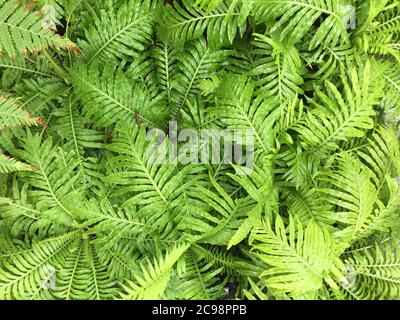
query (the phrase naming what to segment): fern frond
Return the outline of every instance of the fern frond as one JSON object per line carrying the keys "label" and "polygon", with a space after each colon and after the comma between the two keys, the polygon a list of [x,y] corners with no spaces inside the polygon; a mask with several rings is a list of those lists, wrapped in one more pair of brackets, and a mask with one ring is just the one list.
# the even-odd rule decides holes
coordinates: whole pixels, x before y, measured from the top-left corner
{"label": "fern frond", "polygon": [[74,185],[79,176],[73,174],[79,162],[73,153],[65,154],[62,152],[58,152],[58,148],[54,147],[50,138],[43,142],[40,135],[33,135],[29,133],[27,137],[23,142],[24,150],[18,150],[16,153],[27,161],[35,170],[25,174],[25,179],[36,189],[31,191],[31,195],[36,201],[37,208],[42,211],[42,214],[47,218],[61,224],[70,225],[74,224],[74,212],[78,208],[73,204],[77,204],[82,196],[82,190]]}
{"label": "fern frond", "polygon": [[178,279],[177,292],[179,292],[178,299],[191,300],[214,300],[222,298],[224,294],[224,288],[226,281],[220,281],[219,278],[223,273],[224,268],[221,266],[216,266],[214,262],[201,259],[191,250],[189,250],[182,259],[184,259],[184,267],[180,274],[177,275]]}
{"label": "fern frond", "polygon": [[37,210],[36,206],[30,203],[30,199],[28,195],[29,185],[25,183],[20,191],[16,178],[14,180],[12,190],[12,198],[7,198],[3,199],[1,207],[1,215],[3,222],[7,227],[11,236],[16,237],[24,233],[32,237],[36,237],[40,239],[52,234],[57,231],[67,232],[69,229],[62,230],[59,226],[55,226],[51,221],[44,218],[39,210]]}
{"label": "fern frond", "polygon": [[43,27],[40,16],[31,11],[30,5],[23,6],[14,1],[2,0],[0,3],[0,40],[0,53],[13,57],[29,53],[36,53],[48,48],[59,48],[71,50],[75,49],[74,44],[69,40],[61,37],[50,30]]}
{"label": "fern frond", "polygon": [[356,153],[360,158],[371,170],[373,181],[378,191],[381,191],[384,185],[387,181],[388,177],[397,177],[400,173],[400,143],[397,134],[393,128],[389,127],[378,127],[368,140],[368,144],[362,148],[358,149]]}
{"label": "fern frond", "polygon": [[305,111],[303,100],[299,100],[297,96],[292,100],[288,101],[283,110],[277,122],[277,141],[279,148],[281,144],[285,144],[292,145],[294,142],[292,135],[290,134],[290,130],[294,128],[303,121],[306,114]]}
{"label": "fern frond", "polygon": [[6,156],[2,154],[0,154],[0,173],[7,173],[21,171],[26,171],[33,170],[33,167],[29,165],[16,160],[12,158]]}
{"label": "fern frond", "polygon": [[399,64],[396,64],[388,62],[386,65],[386,69],[384,73],[384,77],[386,82],[385,89],[385,95],[384,99],[385,109],[387,112],[388,120],[394,122],[394,123],[399,122],[400,118],[400,69]]}
{"label": "fern frond", "polygon": [[156,15],[159,9],[160,1],[140,0],[132,0],[121,3],[117,8],[112,5],[102,9],[99,15],[94,17],[91,28],[85,32],[87,40],[80,43],[83,49],[85,60],[88,64],[99,58],[102,61],[117,61],[120,59],[130,59],[134,58],[148,46],[151,41],[151,36]]}
{"label": "fern frond", "polygon": [[178,260],[188,248],[187,244],[186,245],[177,246],[169,250],[164,257],[159,257],[155,258],[153,264],[148,260],[147,266],[142,265],[142,275],[137,275],[135,282],[128,281],[128,284],[123,286],[127,292],[121,295],[121,299],[128,300],[155,300],[160,299],[171,276],[172,269]]}
{"label": "fern frond", "polygon": [[291,100],[296,96],[304,93],[300,86],[303,84],[302,72],[301,68],[302,66],[299,52],[294,46],[279,42],[274,39],[261,34],[254,34],[255,38],[253,44],[256,48],[252,53],[256,55],[253,72],[249,73],[256,79],[257,87],[256,95],[267,99],[272,98],[276,98],[281,102]]}
{"label": "fern frond", "polygon": [[51,70],[48,64],[39,57],[36,58],[31,55],[30,57],[23,57],[19,56],[12,58],[5,56],[0,57],[0,71],[2,82],[3,88],[7,88],[13,84],[17,84],[21,80],[24,75],[29,75],[30,77],[34,77],[38,76],[43,77],[51,77],[52,75]]}
{"label": "fern frond", "polygon": [[108,165],[111,170],[106,179],[109,183],[114,183],[122,188],[117,188],[113,194],[118,195],[130,194],[130,195],[122,205],[126,208],[134,205],[139,207],[137,214],[138,219],[146,218],[147,223],[151,223],[153,227],[163,231],[167,224],[173,223],[174,217],[180,209],[184,206],[186,199],[182,195],[193,182],[185,179],[190,166],[185,167],[181,170],[172,162],[168,162],[162,165],[157,163],[157,152],[153,149],[153,155],[151,151],[155,144],[146,141],[146,133],[144,129],[135,125],[125,126],[120,125],[116,130],[117,135],[112,144],[106,148],[118,154],[118,155],[109,160]]}
{"label": "fern frond", "polygon": [[[132,247],[132,238],[129,240],[122,238],[116,243],[110,246],[106,238],[96,243],[96,248],[99,259],[102,265],[108,265],[107,269],[112,279],[123,279],[134,280],[136,275],[141,273],[139,262],[142,255],[136,246]],[[154,249],[153,245],[150,251]],[[170,246],[170,243],[166,244]]]}
{"label": "fern frond", "polygon": [[263,289],[265,288],[262,288],[251,280],[252,279],[249,279],[250,289],[248,290],[244,290],[244,294],[248,300],[261,300],[265,301],[268,300],[272,300],[271,294],[267,292],[265,293]]}
{"label": "fern frond", "polygon": [[340,298],[350,300],[398,300],[400,295],[400,262],[398,256],[398,242],[394,248],[389,245],[380,246],[376,244],[370,249],[361,250],[351,254],[345,261],[345,281],[342,282]]}
{"label": "fern frond", "polygon": [[368,63],[362,73],[358,74],[354,68],[351,72],[349,80],[343,79],[343,87],[345,95],[342,96],[337,86],[327,80],[326,85],[326,92],[317,89],[317,94],[319,101],[311,100],[315,107],[307,116],[303,125],[296,126],[296,130],[300,133],[303,147],[311,152],[321,153],[335,150],[338,146],[339,141],[354,137],[361,137],[365,135],[365,130],[373,128],[373,123],[372,116],[377,115],[373,107],[379,104],[379,99],[382,95],[382,87],[377,84],[373,87],[370,77],[370,66]]}
{"label": "fern frond", "polygon": [[67,141],[67,146],[72,145],[72,148],[77,155],[83,155],[84,151],[84,148],[102,148],[103,146],[101,142],[106,138],[104,133],[98,130],[89,128],[90,124],[90,120],[86,117],[82,115],[77,102],[70,97],[68,103],[68,108],[57,109],[53,114],[57,119],[54,124],[53,127],[60,137],[66,141]]}
{"label": "fern frond", "polygon": [[0,280],[0,295],[1,299],[19,299],[26,300],[34,298],[42,290],[47,291],[46,282],[49,276],[53,276],[55,271],[63,261],[68,251],[68,246],[79,236],[78,232],[74,231],[61,236],[48,239],[37,243],[33,243],[31,248],[27,250],[13,251],[12,256],[6,257],[1,259]]}
{"label": "fern frond", "polygon": [[261,276],[267,287],[271,289],[272,293],[282,294],[286,293],[293,297],[309,294],[315,292],[321,288],[323,284],[323,280],[329,279],[329,270],[334,266],[335,256],[335,246],[333,240],[326,230],[320,228],[315,223],[310,222],[304,230],[303,226],[291,217],[289,223],[289,234],[287,234],[285,227],[281,218],[277,216],[274,230],[271,226],[270,222],[263,222],[262,226],[255,229],[250,238],[250,242],[258,257],[272,267],[263,272]]}
{"label": "fern frond", "polygon": [[187,0],[183,0],[181,5],[176,2],[174,4],[165,7],[161,25],[158,32],[167,43],[171,43],[178,47],[182,47],[186,41],[199,39],[206,33],[208,42],[211,48],[218,48],[225,44],[232,43],[238,32],[242,36],[246,28],[246,20],[249,13],[249,5],[236,0],[232,1],[221,1],[217,4],[212,6],[208,6],[208,10],[203,9],[202,7]]}
{"label": "fern frond", "polygon": [[[12,97],[0,96],[0,130],[1,130],[23,126],[28,126],[37,125],[41,119],[38,117],[34,117],[18,103],[18,100]],[[33,167],[16,160],[0,153],[0,173],[6,173],[20,171],[28,171],[33,169]]]}
{"label": "fern frond", "polygon": [[42,126],[46,126],[46,121],[48,114],[48,108],[52,108],[64,98],[66,98],[71,88],[65,85],[64,81],[53,75],[50,77],[43,78],[43,77],[25,79],[15,86],[15,91],[17,95],[22,97],[23,107],[36,114],[41,117],[43,121],[39,121]]}
{"label": "fern frond", "polygon": [[362,21],[362,25],[356,33],[355,37],[355,41],[359,48],[365,52],[374,55],[388,56],[389,55],[393,56],[399,63],[400,59],[400,47],[399,43],[400,21],[399,17],[400,9],[399,3],[395,1],[383,1],[379,2],[369,2],[369,13],[367,19]]}
{"label": "fern frond", "polygon": [[313,79],[317,79],[320,81],[322,81],[330,79],[332,75],[345,72],[348,65],[352,65],[357,57],[357,51],[349,44],[345,44],[339,45],[335,47],[328,46],[322,43],[320,47],[312,53],[309,57],[304,57],[307,59],[308,67],[313,71],[310,75]]}
{"label": "fern frond", "polygon": [[[108,234],[106,238],[111,239],[119,239],[123,236],[140,236],[140,234],[144,232],[145,220],[141,221],[137,216],[137,212],[129,207],[125,209],[121,208],[116,210],[107,199],[103,199],[99,206],[93,201],[87,204],[87,212],[92,212],[86,216],[87,221],[85,224],[92,226],[91,231],[97,234]],[[111,232],[110,230],[116,230]]]}
{"label": "fern frond", "polygon": [[280,114],[280,109],[276,107],[275,101],[270,102],[262,99],[256,98],[255,88],[255,84],[244,77],[231,77],[224,82],[219,89],[217,95],[219,99],[217,105],[210,110],[209,114],[220,119],[223,124],[228,128],[232,130],[246,130],[254,136],[255,144],[255,148],[264,156],[271,154],[273,150],[273,140],[274,124]]}
{"label": "fern frond", "polygon": [[160,87],[166,94],[169,102],[171,101],[171,93],[173,89],[174,84],[173,82],[177,75],[178,69],[177,71],[178,54],[177,50],[165,44],[161,43],[156,45],[152,51],[152,58],[153,56],[156,72],[157,82]]}
{"label": "fern frond", "polygon": [[230,53],[228,50],[222,50],[214,51],[208,47],[206,41],[202,38],[201,38],[195,42],[185,51],[178,56],[180,62],[178,68],[180,73],[177,76],[173,81],[174,85],[174,89],[172,95],[172,114],[174,117],[178,116],[187,103],[194,96],[200,92],[199,85],[204,80],[210,77],[211,74],[217,71]]}
{"label": "fern frond", "polygon": [[228,245],[229,241],[240,226],[246,216],[248,208],[254,202],[243,199],[235,202],[218,183],[214,178],[210,176],[211,183],[216,192],[211,191],[199,185],[196,187],[196,191],[188,194],[193,198],[198,200],[188,204],[188,208],[189,214],[184,216],[179,226],[180,230],[190,230],[191,241],[197,241],[217,245]]}
{"label": "fern frond", "polygon": [[141,85],[132,88],[131,83],[124,73],[119,69],[115,75],[113,68],[109,66],[100,71],[98,64],[93,64],[89,67],[85,65],[79,65],[73,75],[72,82],[81,100],[84,104],[84,115],[95,122],[98,127],[105,127],[120,121],[131,123],[136,121],[148,123],[156,126],[152,120],[159,119],[157,116],[162,112],[168,114],[168,110],[160,105],[163,97],[156,88],[146,88]]}
{"label": "fern frond", "polygon": [[104,0],[0,0],[0,299],[67,300],[144,299],[165,300],[215,300],[254,299],[265,300],[400,299],[399,247],[400,227],[400,89],[400,1],[394,0]]}
{"label": "fern frond", "polygon": [[299,219],[302,224],[306,225],[311,220],[322,227],[326,227],[326,225],[331,224],[336,221],[329,217],[333,210],[332,205],[325,200],[324,194],[315,188],[309,188],[305,186],[297,190],[290,188],[288,188],[283,191],[285,202],[288,207],[288,212]]}
{"label": "fern frond", "polygon": [[332,47],[340,43],[345,43],[349,41],[347,31],[344,25],[346,12],[343,10],[347,1],[325,0],[250,0],[253,4],[253,11],[255,14],[255,19],[260,22],[265,22],[271,25],[271,33],[278,33],[281,41],[285,40],[290,44],[295,44],[306,35],[316,21],[320,20],[321,24],[314,32],[313,37],[309,45],[309,49],[315,48],[323,43]]}
{"label": "fern frond", "polygon": [[295,145],[295,146],[282,149],[280,153],[276,156],[275,163],[280,166],[276,171],[277,174],[282,174],[281,179],[286,184],[294,187],[298,190],[305,183],[310,183],[313,175],[317,169],[319,165],[320,159],[319,157],[304,151],[302,149],[299,145]]}
{"label": "fern frond", "polygon": [[104,300],[109,299],[114,296],[116,290],[115,281],[111,280],[106,265],[102,265],[99,261],[94,247],[88,239],[83,239],[69,247],[68,255],[65,259],[65,263],[59,274],[57,286],[54,291],[57,297],[66,300]]}
{"label": "fern frond", "polygon": [[28,126],[37,125],[39,119],[36,117],[34,117],[18,103],[18,100],[12,97],[0,96],[0,130],[7,128],[13,128],[23,126]]}
{"label": "fern frond", "polygon": [[327,200],[340,208],[335,212],[328,216],[349,226],[337,232],[336,236],[344,240],[349,243],[365,238],[378,230],[382,232],[388,231],[390,227],[395,226],[395,213],[400,200],[399,191],[397,183],[393,181],[388,184],[389,191],[388,194],[389,199],[386,204],[381,201],[377,189],[372,182],[372,175],[370,170],[361,164],[359,160],[346,154],[342,154],[338,160],[339,164],[339,168],[337,172],[329,174],[329,177],[323,177],[322,179],[332,184],[335,188],[321,188],[320,191],[328,195]]}

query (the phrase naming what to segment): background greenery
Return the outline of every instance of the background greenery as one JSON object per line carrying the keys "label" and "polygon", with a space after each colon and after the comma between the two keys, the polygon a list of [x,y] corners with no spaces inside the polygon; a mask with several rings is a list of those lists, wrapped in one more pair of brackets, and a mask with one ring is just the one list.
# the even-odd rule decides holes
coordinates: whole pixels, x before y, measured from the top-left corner
{"label": "background greenery", "polygon": [[[190,0],[175,1],[141,0],[42,0],[31,4],[26,1],[0,0],[0,299],[399,299],[400,278],[399,235],[399,189],[400,151],[397,133],[400,110],[400,3],[396,0]],[[166,129],[169,120],[177,120],[180,128],[248,129],[256,136],[256,168],[250,175],[240,175],[244,169],[234,165],[153,165],[146,156],[146,130],[156,127]],[[344,24],[350,4],[355,10],[355,26]],[[45,13],[46,4],[55,7],[55,20]]]}

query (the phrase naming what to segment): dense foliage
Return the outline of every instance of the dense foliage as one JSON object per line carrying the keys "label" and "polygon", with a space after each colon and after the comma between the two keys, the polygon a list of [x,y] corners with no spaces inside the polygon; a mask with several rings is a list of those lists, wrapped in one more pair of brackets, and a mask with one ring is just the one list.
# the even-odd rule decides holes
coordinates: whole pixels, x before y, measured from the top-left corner
{"label": "dense foliage", "polygon": [[[0,0],[0,299],[400,299],[399,212],[400,149],[397,130],[400,111],[400,3],[396,0],[123,0],[43,0],[35,1]],[[251,172],[236,164],[157,164],[148,159],[146,131],[155,128],[167,129],[169,120],[177,120],[179,128],[249,130],[255,136],[255,167]]]}

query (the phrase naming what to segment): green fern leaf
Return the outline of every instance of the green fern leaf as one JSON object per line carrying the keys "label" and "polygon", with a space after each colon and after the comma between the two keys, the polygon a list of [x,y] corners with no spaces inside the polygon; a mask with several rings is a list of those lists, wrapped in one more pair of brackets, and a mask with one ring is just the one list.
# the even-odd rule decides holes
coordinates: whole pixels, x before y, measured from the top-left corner
{"label": "green fern leaf", "polygon": [[80,42],[84,52],[85,61],[89,64],[98,59],[105,61],[131,58],[135,58],[141,52],[149,45],[154,22],[159,8],[160,1],[138,0],[131,0],[124,3],[117,9],[112,5],[102,9],[99,15],[94,17],[91,28],[86,31],[86,38],[89,40]]}
{"label": "green fern leaf", "polygon": [[182,47],[186,41],[198,39],[202,37],[205,32],[207,33],[207,40],[211,48],[218,48],[225,44],[232,43],[239,29],[239,34],[243,35],[246,27],[246,19],[249,12],[248,7],[245,3],[241,6],[238,5],[239,1],[235,0],[230,3],[227,1],[221,1],[217,4],[209,5],[207,11],[201,7],[194,4],[187,0],[183,0],[181,5],[175,2],[173,6],[166,6],[159,32],[164,40],[177,46]]}
{"label": "green fern leaf", "polygon": [[329,270],[333,267],[335,258],[335,247],[330,235],[311,221],[305,229],[291,217],[289,224],[289,234],[287,235],[282,219],[278,216],[275,221],[275,228],[274,230],[268,222],[254,230],[250,239],[253,247],[260,259],[272,267],[264,271],[261,275],[265,283],[273,292],[282,293],[287,293],[294,297],[319,290],[322,287],[324,279],[329,277]]}
{"label": "green fern leaf", "polygon": [[0,19],[0,52],[9,56],[14,57],[18,55],[27,54],[28,52],[35,53],[48,48],[59,48],[71,50],[75,50],[76,49],[74,45],[70,40],[61,38],[59,35],[54,34],[51,30],[44,28],[40,17],[31,11],[30,5],[22,6],[17,3],[12,1],[2,0],[0,3],[0,10],[1,14]]}
{"label": "green fern leaf", "polygon": [[142,265],[142,270],[143,276],[136,276],[136,282],[128,282],[128,286],[125,286],[126,294],[121,295],[121,298],[125,300],[155,300],[160,299],[171,276],[172,269],[178,260],[187,249],[188,245],[180,245],[182,246],[177,246],[168,251],[164,257],[160,257],[152,263],[149,261],[147,266]]}

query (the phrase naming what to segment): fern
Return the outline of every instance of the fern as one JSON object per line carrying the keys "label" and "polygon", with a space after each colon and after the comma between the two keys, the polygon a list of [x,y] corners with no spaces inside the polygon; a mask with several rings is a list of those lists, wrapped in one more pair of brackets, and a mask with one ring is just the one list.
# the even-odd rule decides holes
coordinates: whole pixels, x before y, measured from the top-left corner
{"label": "fern", "polygon": [[171,251],[167,253],[165,258],[161,258],[153,264],[149,264],[147,268],[142,267],[143,269],[143,277],[136,276],[137,284],[133,283],[129,283],[126,289],[128,293],[122,296],[123,299],[138,300],[138,299],[151,300],[155,300],[160,299],[171,275],[171,270],[174,265],[187,248],[185,246],[181,246],[172,249]]}
{"label": "fern", "polygon": [[1,119],[0,126],[0,130],[5,128],[9,128],[21,126],[25,126],[34,125],[38,124],[38,119],[32,116],[18,104],[17,100],[11,97],[1,97],[0,104],[0,115]]}
{"label": "fern", "polygon": [[[35,294],[40,296],[41,291],[48,292],[43,285],[43,281],[52,269],[52,264],[56,265],[62,261],[68,250],[68,245],[77,237],[76,232],[72,232],[55,238],[48,239],[32,245],[32,248],[27,250],[21,249],[5,256],[2,262],[2,266],[0,288],[0,296],[4,299],[26,299],[35,298]],[[22,283],[25,289],[23,292],[17,289]],[[14,267],[12,257],[18,258]]]}
{"label": "fern", "polygon": [[230,53],[228,50],[214,50],[208,47],[204,39],[201,38],[188,47],[187,52],[185,52],[176,58],[181,61],[178,67],[179,73],[173,80],[172,105],[171,107],[173,116],[179,116],[180,112],[185,108],[187,103],[193,98],[193,96],[200,92],[199,85],[213,73],[217,71]]}
{"label": "fern", "polygon": [[32,167],[28,165],[11,158],[4,155],[0,154],[0,173],[6,173],[16,171],[23,171],[30,170],[33,168]]}
{"label": "fern", "polygon": [[261,274],[266,284],[274,294],[287,293],[293,296],[300,296],[310,292],[319,290],[322,285],[322,281],[329,276],[329,270],[334,264],[335,253],[333,242],[329,235],[313,223],[308,224],[307,228],[304,231],[301,224],[296,225],[291,217],[289,223],[289,238],[287,238],[285,228],[282,219],[278,217],[275,223],[275,230],[273,231],[270,225],[265,225],[261,228],[255,229],[254,233],[250,238],[260,259],[272,266]]}
{"label": "fern", "polygon": [[[348,268],[348,277],[351,282],[347,285],[343,287],[338,295],[339,299],[362,300],[382,299],[389,300],[398,300],[399,280],[399,269],[398,258],[394,252],[390,249],[390,245],[377,245],[370,248],[363,248],[355,250],[349,256],[346,260]],[[371,291],[367,288],[371,286],[376,287],[377,291]]]}
{"label": "fern", "polygon": [[[386,0],[379,3],[374,3],[372,1],[369,5],[370,12],[360,29],[355,34],[356,39],[355,40],[357,44],[363,48],[363,50],[370,54],[385,55],[392,55],[398,62],[399,60],[398,32],[400,29],[400,25],[398,16],[399,12],[399,4],[395,1],[386,1]],[[371,45],[368,44],[369,41]]]}
{"label": "fern", "polygon": [[273,128],[279,109],[275,109],[276,105],[274,101],[270,102],[261,100],[257,96],[253,101],[253,95],[256,94],[254,84],[243,76],[236,79],[233,77],[226,81],[217,94],[219,97],[219,102],[215,107],[211,109],[210,114],[221,119],[225,126],[232,129],[248,129],[250,133],[254,135],[256,142],[256,146],[264,156],[272,153],[272,140]]}
{"label": "fern", "polygon": [[14,57],[18,55],[37,52],[49,48],[61,48],[70,50],[74,50],[76,48],[72,42],[55,34],[50,30],[43,28],[41,20],[34,12],[31,12],[32,6],[28,4],[24,6],[22,6],[15,2],[4,0],[0,2],[1,21],[0,28],[1,41],[0,52],[11,57]]}
{"label": "fern", "polygon": [[[14,127],[36,125],[39,123],[40,119],[39,117],[34,117],[26,110],[20,105],[19,105],[17,100],[11,97],[6,97],[2,96],[0,99],[0,130],[9,129]],[[23,171],[30,170],[33,168],[30,166],[0,153],[0,173],[6,173],[16,171]]]}
{"label": "fern", "polygon": [[[153,113],[148,110],[153,105],[153,109],[157,109],[162,110],[162,106],[159,105],[162,97],[155,88],[146,88],[139,84],[133,91],[129,84],[129,80],[125,74],[121,71],[114,75],[114,71],[112,67],[106,67],[101,71],[99,71],[99,65],[93,64],[90,68],[85,65],[78,66],[72,81],[80,98],[85,105],[84,110],[86,117],[91,118],[100,127],[105,127],[124,119],[128,121],[129,116],[131,121],[137,119],[154,125],[153,118],[146,116]],[[121,90],[124,92],[124,96],[120,94]],[[131,101],[136,101],[134,106]]]}
{"label": "fern", "polygon": [[[84,1],[74,0],[0,1],[0,300],[244,300],[353,300],[400,299],[399,245],[400,181],[399,105],[400,100],[399,37],[399,2],[395,0],[368,1],[354,0],[178,0],[172,1],[130,0]],[[215,138],[212,145],[206,137]]]}
{"label": "fern", "polygon": [[321,0],[303,0],[299,1],[285,0],[266,0],[264,1],[254,1],[254,6],[253,10],[256,11],[255,18],[261,22],[271,23],[272,19],[276,19],[277,23],[270,29],[272,33],[276,31],[279,35],[281,40],[287,38],[288,43],[295,43],[305,36],[315,22],[321,18],[321,23],[319,27],[313,31],[313,37],[308,45],[310,50],[322,44],[328,45],[332,47],[339,43],[344,43],[348,41],[348,36],[344,24],[345,11],[342,8],[350,3],[347,1]]}
{"label": "fern", "polygon": [[93,27],[86,31],[86,36],[90,41],[81,43],[85,53],[85,61],[89,64],[97,59],[105,61],[112,59],[124,59],[136,57],[140,52],[144,50],[150,41],[155,15],[159,6],[159,1],[138,1],[134,0],[125,3],[116,10],[113,6],[107,7],[100,11],[100,14],[93,19]]}
{"label": "fern", "polygon": [[[368,88],[373,84],[370,84],[370,71],[368,63],[360,79],[354,69],[350,75],[351,82],[343,81],[344,97],[340,94],[337,87],[330,82],[326,82],[326,92],[316,91],[323,106],[316,102],[315,109],[306,116],[304,130],[301,124],[298,129],[303,141],[302,146],[312,152],[323,152],[325,148],[334,149],[337,144],[336,140],[346,140],[347,138],[364,136],[362,130],[373,128],[372,116],[375,114],[373,106],[378,104],[381,93],[379,86],[374,88],[373,91]],[[348,86],[351,83],[353,87]]]}
{"label": "fern", "polygon": [[177,2],[172,6],[166,6],[160,29],[161,34],[164,40],[178,46],[183,46],[186,41],[193,40],[201,38],[204,32],[207,31],[207,39],[209,44],[212,48],[216,48],[222,45],[233,42],[237,33],[243,34],[246,27],[246,20],[250,8],[249,4],[244,3],[239,5],[239,1],[233,1],[229,5],[229,1],[220,1],[205,9],[195,3],[193,6],[189,1],[184,0],[181,7]]}
{"label": "fern", "polygon": [[257,48],[253,53],[257,56],[254,68],[251,75],[257,79],[258,88],[257,93],[259,96],[272,97],[277,97],[280,102],[293,99],[295,95],[304,93],[300,86],[303,82],[301,75],[301,63],[300,56],[295,47],[271,39],[263,35],[255,34],[256,38],[254,44]]}

